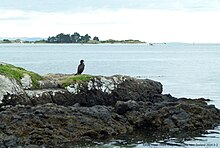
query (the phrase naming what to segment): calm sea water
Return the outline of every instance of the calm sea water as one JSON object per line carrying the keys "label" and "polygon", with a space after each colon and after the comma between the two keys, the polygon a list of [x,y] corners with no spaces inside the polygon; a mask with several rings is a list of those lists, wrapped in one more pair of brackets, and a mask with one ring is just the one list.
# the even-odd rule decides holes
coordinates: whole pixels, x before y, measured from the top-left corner
{"label": "calm sea water", "polygon": [[[154,46],[150,46],[147,44],[134,44],[130,45],[120,44],[115,44],[111,45],[107,44],[90,45],[72,44],[0,44],[0,61],[16,65],[41,74],[54,73],[75,73],[78,64],[81,59],[85,59],[86,68],[84,73],[95,75],[110,75],[121,74],[133,76],[140,78],[147,78],[159,81],[163,84],[163,93],[169,93],[176,97],[198,98],[202,97],[212,99],[210,103],[216,105],[219,109],[220,107],[220,44],[155,44]],[[216,143],[220,148],[220,126],[215,129],[208,131],[209,133],[202,136],[179,141],[179,138],[172,138],[147,141],[141,140],[137,138],[130,143],[130,147],[140,147],[155,146],[159,145],[169,147],[165,144],[198,144],[204,144],[200,147],[207,147],[211,146],[216,147]],[[123,139],[114,140],[103,146],[116,146],[131,140],[121,138]],[[150,142],[153,145],[149,145]]]}

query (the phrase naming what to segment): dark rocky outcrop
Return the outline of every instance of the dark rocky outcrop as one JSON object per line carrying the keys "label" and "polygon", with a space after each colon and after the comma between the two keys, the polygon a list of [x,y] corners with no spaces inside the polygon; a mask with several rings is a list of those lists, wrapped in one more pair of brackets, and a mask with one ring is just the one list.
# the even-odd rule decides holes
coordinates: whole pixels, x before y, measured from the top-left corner
{"label": "dark rocky outcrop", "polygon": [[[18,105],[13,107],[6,106],[0,114],[1,124],[0,144],[3,143],[8,147],[12,147],[15,146],[14,142],[22,146],[32,144],[36,145],[59,146],[70,145],[77,141],[82,140],[87,140],[91,138],[97,139],[100,138],[104,138],[111,135],[117,135],[122,133],[131,132],[133,130],[129,124],[125,122],[126,118],[117,114],[113,112],[113,107],[99,106],[87,107],[71,106],[67,107],[59,106],[55,104],[45,104],[32,107],[28,105],[26,106],[22,105]],[[14,137],[11,140],[10,137]]]}
{"label": "dark rocky outcrop", "polygon": [[[59,105],[69,106],[79,102],[83,106],[90,106],[99,105],[114,106],[117,101],[126,101],[130,100],[141,101],[162,101],[154,98],[156,94],[162,94],[162,87],[161,83],[150,80],[141,80],[126,76],[117,75],[117,76],[108,77],[100,76],[95,77],[87,81],[82,82],[78,83],[77,82],[65,88],[61,88],[61,81],[57,80],[57,76],[55,76],[56,80],[52,79],[41,81],[41,89],[35,90],[27,89],[23,89],[20,85],[16,83],[17,88],[21,92],[15,91],[17,92],[12,92],[8,90],[5,90],[6,94],[2,98],[2,103],[5,105],[21,104],[26,105],[36,105],[48,103],[55,103]],[[60,78],[63,76],[59,74]],[[10,86],[14,88],[14,85]]]}
{"label": "dark rocky outcrop", "polygon": [[[131,77],[118,75],[109,77],[97,76],[84,81],[75,82],[70,85],[64,87],[62,83],[63,77],[67,78],[72,76],[58,74],[45,79],[40,82],[40,89],[34,89],[26,87],[22,87],[22,83],[2,75],[0,75],[0,98],[1,102],[0,115],[0,144],[6,147],[23,146],[55,146],[68,147],[72,145],[77,141],[106,138],[122,134],[129,133],[136,131],[155,132],[160,131],[172,134],[183,132],[209,129],[214,127],[220,123],[220,111],[213,105],[208,105],[206,99],[197,99],[175,98],[168,94],[162,94],[162,85],[158,82],[146,79],[136,79]],[[27,84],[25,81],[23,84]]]}

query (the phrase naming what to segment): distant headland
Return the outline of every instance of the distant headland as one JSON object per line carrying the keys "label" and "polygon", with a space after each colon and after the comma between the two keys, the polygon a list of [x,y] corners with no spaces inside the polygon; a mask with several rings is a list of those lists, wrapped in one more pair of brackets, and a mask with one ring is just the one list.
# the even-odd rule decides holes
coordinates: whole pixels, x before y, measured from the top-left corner
{"label": "distant headland", "polygon": [[61,33],[54,36],[50,36],[46,39],[42,38],[31,38],[33,39],[26,38],[10,39],[6,38],[0,39],[0,43],[57,43],[57,44],[61,43],[65,43],[86,44],[93,44],[108,43],[112,44],[116,43],[133,44],[146,43],[146,42],[138,40],[131,39],[121,40],[110,39],[106,40],[100,40],[99,37],[95,36],[93,38],[89,35],[88,34],[84,35],[81,35],[77,32],[73,33],[75,34],[67,34]]}

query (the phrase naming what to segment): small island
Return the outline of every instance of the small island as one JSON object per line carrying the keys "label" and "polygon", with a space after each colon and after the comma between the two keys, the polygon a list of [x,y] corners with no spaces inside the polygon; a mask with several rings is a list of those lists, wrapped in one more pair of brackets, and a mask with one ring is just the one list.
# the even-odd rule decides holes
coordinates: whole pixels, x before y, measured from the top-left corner
{"label": "small island", "polygon": [[84,35],[80,35],[78,32],[73,33],[75,34],[67,34],[61,33],[55,36],[51,36],[46,39],[34,39],[30,40],[24,39],[4,39],[0,40],[0,43],[52,43],[61,44],[65,43],[72,44],[100,44],[104,43],[113,44],[117,43],[124,44],[134,44],[145,43],[145,42],[137,40],[130,39],[124,40],[116,40],[112,39],[104,40],[100,40],[99,37],[95,36],[93,38],[89,35],[88,34]]}
{"label": "small island", "polygon": [[113,138],[125,134],[128,136],[133,133],[137,132],[157,134],[161,133],[174,136],[180,134],[182,135],[196,132],[202,134],[205,130],[215,128],[220,122],[220,110],[213,105],[207,103],[208,99],[201,98],[195,99],[173,97],[169,94],[162,94],[163,88],[161,83],[153,80],[145,79],[138,79],[133,77],[121,75],[107,76],[80,75],[62,74],[50,74],[43,76],[16,66],[4,63],[0,63],[0,141],[0,145],[7,147],[37,147],[41,146],[48,147],[70,147],[75,145],[79,142],[87,143],[95,140]]}

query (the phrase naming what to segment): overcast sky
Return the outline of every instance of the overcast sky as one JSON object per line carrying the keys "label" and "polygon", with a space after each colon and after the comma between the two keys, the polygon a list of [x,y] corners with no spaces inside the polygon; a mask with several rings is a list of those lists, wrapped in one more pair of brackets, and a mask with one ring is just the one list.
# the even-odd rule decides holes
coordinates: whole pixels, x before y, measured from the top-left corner
{"label": "overcast sky", "polygon": [[92,36],[97,36],[101,39],[137,39],[149,42],[201,42],[220,43],[220,0],[76,0],[13,0],[0,0],[0,37],[42,37],[46,38],[60,33],[71,33],[78,32],[83,35],[87,33]]}

